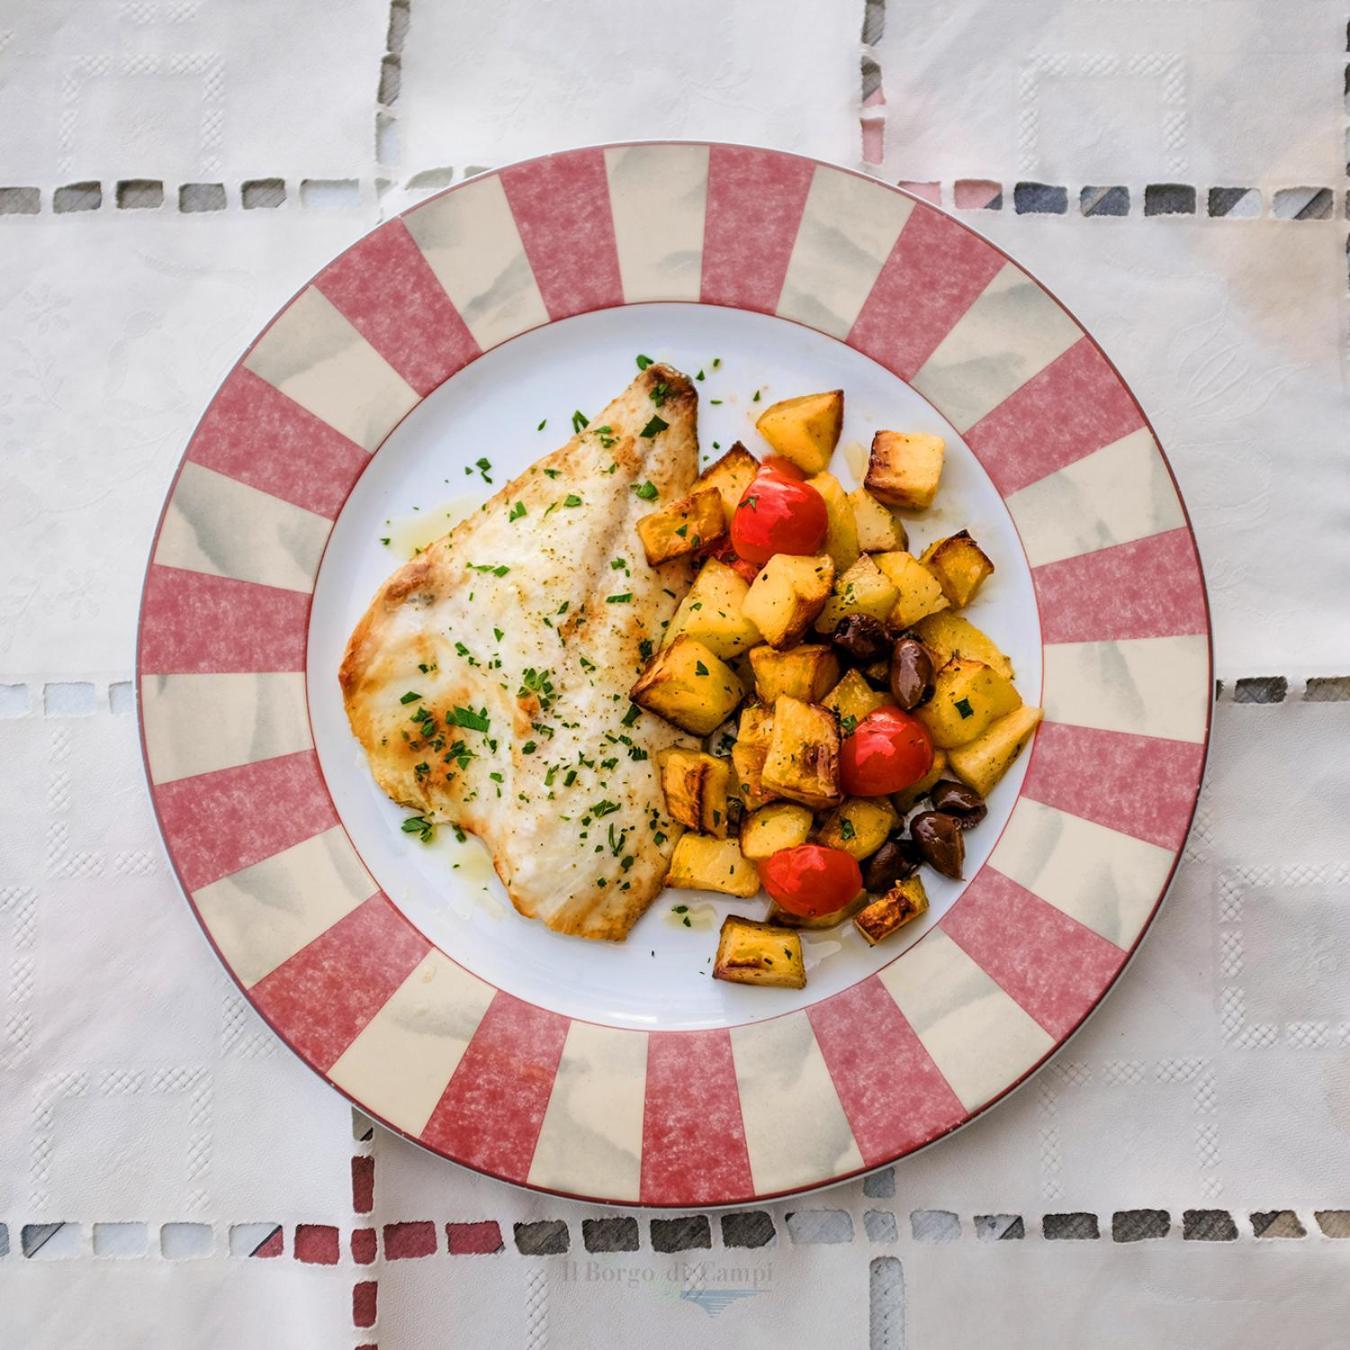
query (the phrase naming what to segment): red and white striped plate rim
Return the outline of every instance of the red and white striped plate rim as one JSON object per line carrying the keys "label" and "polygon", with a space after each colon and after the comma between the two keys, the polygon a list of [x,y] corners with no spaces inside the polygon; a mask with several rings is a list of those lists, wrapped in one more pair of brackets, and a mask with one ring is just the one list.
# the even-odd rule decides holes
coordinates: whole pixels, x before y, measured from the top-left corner
{"label": "red and white striped plate rim", "polygon": [[[867,176],[781,151],[715,143],[623,143],[565,151],[478,176],[427,200],[358,241],[288,302],[226,379],[193,434],[164,510],[144,585],[138,646],[141,730],[153,802],[174,868],[211,942],[254,1006],[293,1050],[371,1115],[449,1159],[511,1182],[598,1202],[682,1207],[738,1204],[815,1187],[891,1162],[957,1128],[1009,1092],[1054,1052],[1106,994],[1149,926],[1173,873],[1196,805],[1209,733],[1212,673],[1207,600],[1194,538],[1172,472],[1137,401],[1101,350],[1056,299],[993,245],[932,205]],[[987,863],[936,926],[883,970],[798,1012],[734,1028],[642,1032],[574,1020],[491,987],[441,952],[379,891],[338,820],[313,747],[304,688],[308,615],[320,554],[347,494],[393,427],[444,380],[518,333],[577,314],[651,300],[695,302],[778,315],[845,342],[914,386],[958,429],[1003,497],[1027,552],[1042,622],[1045,716],[1012,817]],[[238,536],[240,548],[203,549],[200,540]]]}

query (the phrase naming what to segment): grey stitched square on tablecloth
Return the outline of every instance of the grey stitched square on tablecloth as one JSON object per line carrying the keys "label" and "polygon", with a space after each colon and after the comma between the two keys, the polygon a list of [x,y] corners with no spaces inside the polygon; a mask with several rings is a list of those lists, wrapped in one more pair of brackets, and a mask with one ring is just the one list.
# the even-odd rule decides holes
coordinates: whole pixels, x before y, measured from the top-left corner
{"label": "grey stitched square on tablecloth", "polygon": [[974,1215],[974,1226],[977,1237],[982,1240],[1022,1240],[1025,1236],[1025,1226],[1022,1216],[1010,1214]]}
{"label": "grey stitched square on tablecloth", "polygon": [[1170,1216],[1166,1210],[1146,1209],[1116,1211],[1112,1218],[1112,1237],[1114,1241],[1123,1243],[1163,1238],[1170,1232]]}
{"label": "grey stitched square on tablecloth", "polygon": [[1314,1218],[1323,1234],[1327,1237],[1337,1239],[1350,1238],[1350,1210],[1314,1210]]}
{"label": "grey stitched square on tablecloth", "polygon": [[40,189],[33,187],[8,186],[0,188],[0,215],[8,214],[19,215],[38,215],[41,208],[41,196]]}
{"label": "grey stitched square on tablecloth", "polygon": [[286,201],[286,188],[284,180],[279,177],[244,181],[241,186],[241,200],[245,210],[279,208]]}
{"label": "grey stitched square on tablecloth", "polygon": [[6,1224],[0,1222],[0,1257],[8,1256],[9,1251],[9,1231]]}
{"label": "grey stitched square on tablecloth", "polygon": [[1130,209],[1130,194],[1128,186],[1118,185],[1107,186],[1085,186],[1080,191],[1080,207],[1082,215],[1086,217],[1121,217],[1128,216]]}
{"label": "grey stitched square on tablecloth", "polygon": [[1258,189],[1247,187],[1210,187],[1207,196],[1207,212],[1210,217],[1221,218],[1252,219],[1260,216],[1261,211],[1261,195]]}
{"label": "grey stitched square on tablecloth", "polygon": [[671,1253],[694,1249],[711,1249],[711,1233],[709,1220],[706,1215],[690,1215],[671,1219],[652,1219],[651,1224],[651,1239],[653,1250],[662,1253]]}
{"label": "grey stitched square on tablecloth", "polygon": [[1017,214],[1051,214],[1062,215],[1067,212],[1067,188],[1063,186],[1029,182],[1021,182],[1014,185],[1014,209]]}
{"label": "grey stitched square on tablecloth", "polygon": [[23,1256],[29,1258],[63,1259],[79,1255],[79,1225],[65,1222],[53,1222],[23,1225],[20,1231],[20,1243]]}
{"label": "grey stitched square on tablecloth", "polygon": [[640,1232],[637,1220],[632,1217],[623,1216],[582,1220],[583,1243],[587,1251],[595,1253],[638,1251],[640,1246]]}
{"label": "grey stitched square on tablecloth", "polygon": [[185,183],[180,186],[178,196],[179,212],[184,213],[200,213],[224,210],[227,206],[227,195],[224,183]]}
{"label": "grey stitched square on tablecloth", "polygon": [[851,1215],[845,1210],[810,1210],[786,1213],[785,1219],[790,1237],[794,1244],[838,1244],[853,1242],[854,1230]]}
{"label": "grey stitched square on tablecloth", "polygon": [[1252,1212],[1250,1216],[1254,1235],[1259,1238],[1291,1238],[1296,1239],[1306,1237],[1306,1230],[1293,1210],[1274,1210],[1261,1212]]}
{"label": "grey stitched square on tablecloth", "polygon": [[87,181],[57,187],[53,193],[52,203],[54,212],[58,214],[81,212],[100,209],[102,202],[102,187],[99,181]]}
{"label": "grey stitched square on tablecloth", "polygon": [[911,1213],[910,1222],[912,1235],[916,1241],[933,1243],[955,1241],[960,1237],[961,1228],[959,1216],[953,1212],[937,1210],[916,1210]]}
{"label": "grey stitched square on tablecloth", "polygon": [[159,180],[137,179],[121,180],[116,184],[115,201],[118,209],[159,209],[164,203],[164,183]]}
{"label": "grey stitched square on tablecloth", "polygon": [[1239,678],[1234,685],[1233,702],[1241,704],[1249,703],[1272,704],[1283,702],[1287,696],[1288,686],[1287,678],[1282,676]]}
{"label": "grey stitched square on tablecloth", "polygon": [[887,1211],[867,1210],[864,1214],[864,1226],[868,1239],[874,1243],[891,1243],[898,1240],[898,1231],[896,1218],[893,1212]]}
{"label": "grey stitched square on tablecloth", "polygon": [[1192,185],[1178,184],[1153,184],[1145,186],[1144,216],[1173,215],[1194,215],[1196,210],[1196,190]]}
{"label": "grey stitched square on tablecloth", "polygon": [[1183,1214],[1183,1239],[1198,1241],[1232,1241],[1237,1239],[1238,1232],[1231,1213],[1221,1210],[1185,1210]]}
{"label": "grey stitched square on tablecloth", "polygon": [[1043,1215],[1042,1224],[1042,1236],[1048,1240],[1097,1240],[1100,1236],[1098,1220],[1096,1214],[1085,1212],[1064,1213]]}
{"label": "grey stitched square on tablecloth", "polygon": [[731,1248],[756,1248],[769,1245],[775,1241],[776,1233],[772,1217],[767,1211],[739,1211],[721,1215],[722,1239],[724,1246]]}
{"label": "grey stitched square on tablecloth", "polygon": [[863,1185],[863,1195],[869,1198],[892,1198],[895,1193],[895,1177],[893,1168],[887,1167],[864,1178]]}
{"label": "grey stitched square on tablecloth", "polygon": [[570,1235],[566,1222],[561,1219],[529,1222],[518,1222],[513,1225],[514,1238],[518,1251],[524,1255],[553,1255],[566,1253],[570,1246]]}

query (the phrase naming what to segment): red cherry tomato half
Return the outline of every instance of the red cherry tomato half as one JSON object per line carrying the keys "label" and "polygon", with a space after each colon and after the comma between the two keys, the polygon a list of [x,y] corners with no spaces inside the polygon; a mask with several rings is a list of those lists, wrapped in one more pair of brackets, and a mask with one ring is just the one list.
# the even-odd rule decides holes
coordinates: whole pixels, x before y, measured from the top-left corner
{"label": "red cherry tomato half", "polygon": [[826,536],[828,517],[824,500],[818,491],[805,482],[790,479],[773,470],[762,470],[748,487],[734,513],[731,525],[731,542],[738,556],[754,563],[766,563],[776,553],[807,555],[818,552]]}
{"label": "red cherry tomato half", "polygon": [[762,468],[777,473],[781,476],[797,482],[805,481],[806,476],[799,466],[792,461],[782,456],[768,456],[762,463]]}
{"label": "red cherry tomato half", "polygon": [[894,708],[881,708],[866,716],[843,742],[840,755],[841,779],[844,790],[851,795],[873,797],[901,791],[924,777],[932,767],[934,752],[928,729],[916,717]]}
{"label": "red cherry tomato half", "polygon": [[859,863],[843,850],[812,844],[804,844],[776,852],[758,865],[763,887],[782,909],[803,917],[816,917],[832,913],[850,903],[864,887]]}

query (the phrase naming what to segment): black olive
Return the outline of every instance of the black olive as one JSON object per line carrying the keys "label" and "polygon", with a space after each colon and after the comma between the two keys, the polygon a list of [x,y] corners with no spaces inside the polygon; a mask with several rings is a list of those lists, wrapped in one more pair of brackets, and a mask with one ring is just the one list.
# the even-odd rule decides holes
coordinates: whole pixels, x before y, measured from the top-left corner
{"label": "black olive", "polygon": [[928,648],[916,638],[902,637],[893,646],[889,670],[889,682],[891,694],[900,708],[910,710],[931,698],[934,690],[934,664]]}
{"label": "black olive", "polygon": [[871,893],[879,895],[889,890],[896,882],[914,874],[922,860],[912,841],[905,839],[890,839],[867,862],[864,877],[865,888]]}
{"label": "black olive", "polygon": [[866,665],[888,654],[891,644],[891,636],[884,624],[873,616],[855,613],[843,617],[831,636],[832,644],[855,665]]}
{"label": "black olive", "polygon": [[987,814],[987,806],[982,796],[973,789],[962,783],[949,780],[940,780],[928,793],[934,809],[955,816],[962,829],[970,829],[982,821]]}
{"label": "black olive", "polygon": [[961,826],[956,817],[939,811],[926,811],[914,817],[909,826],[912,838],[924,860],[940,873],[953,879],[961,880],[964,857],[964,843]]}

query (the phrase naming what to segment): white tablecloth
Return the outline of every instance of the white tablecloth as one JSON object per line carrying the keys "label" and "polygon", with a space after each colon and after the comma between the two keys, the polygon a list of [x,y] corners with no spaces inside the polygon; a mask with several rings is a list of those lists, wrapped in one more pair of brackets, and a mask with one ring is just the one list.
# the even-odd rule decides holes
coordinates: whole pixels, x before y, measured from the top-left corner
{"label": "white tablecloth", "polygon": [[[347,0],[277,6],[258,0],[0,0],[0,990],[0,1346],[582,1346],[847,1342],[874,1346],[1341,1344],[1350,1304],[1350,763],[1350,531],[1346,447],[1345,12],[1328,0],[980,0],[970,3],[685,4],[629,13],[599,0]],[[581,141],[638,135],[706,136],[776,143],[916,184],[1030,265],[1099,336],[1152,415],[1191,507],[1209,577],[1222,682],[1209,780],[1185,863],[1158,925],[1115,994],[1059,1058],[1014,1098],[958,1136],[864,1183],[735,1215],[623,1215],[528,1195],[454,1169],[364,1122],[273,1040],[218,969],[167,872],[142,785],[130,680],[139,583],[161,498],[196,416],[246,341],[295,287],[381,217],[477,167]]]}

